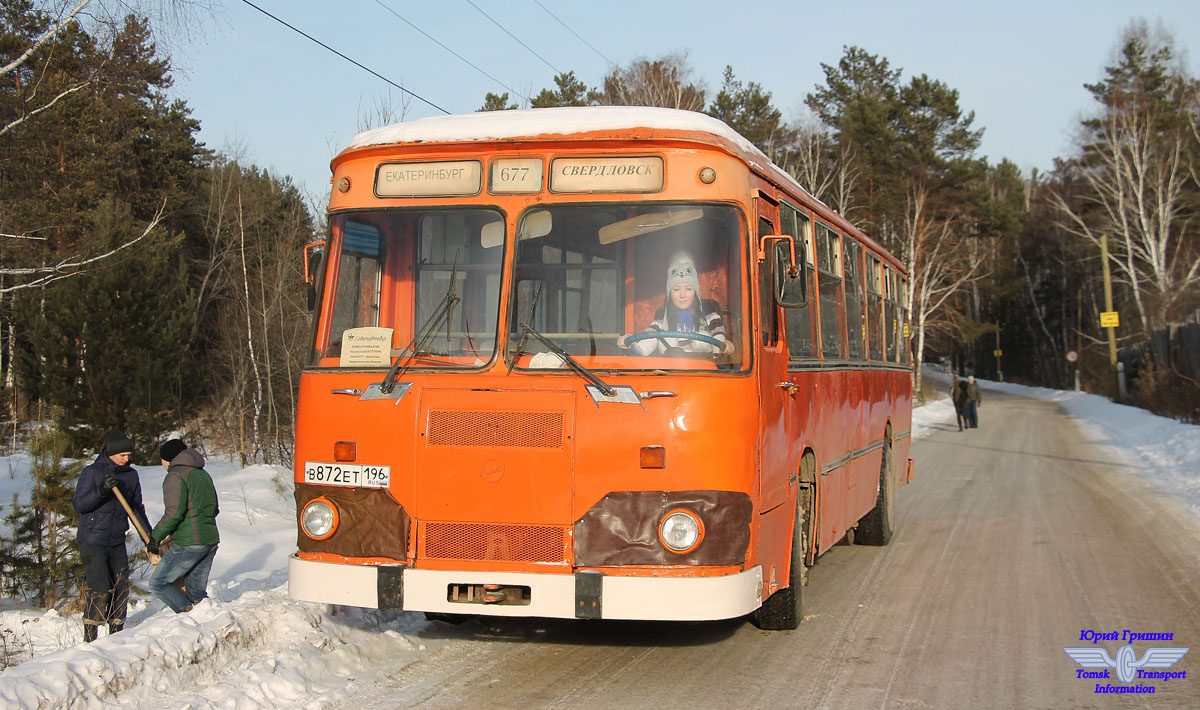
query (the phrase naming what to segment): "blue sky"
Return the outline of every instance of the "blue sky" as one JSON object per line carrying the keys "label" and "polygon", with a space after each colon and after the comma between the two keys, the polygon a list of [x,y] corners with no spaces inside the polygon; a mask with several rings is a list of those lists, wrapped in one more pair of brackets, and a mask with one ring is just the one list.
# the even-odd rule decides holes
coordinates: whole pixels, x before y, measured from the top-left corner
{"label": "blue sky", "polygon": [[[400,0],[351,0],[335,2],[252,0],[255,4],[453,114],[477,110],[487,92],[534,94],[552,85],[555,71],[572,71],[590,87],[600,84],[612,61],[626,67],[632,60],[686,51],[694,80],[705,83],[710,100],[721,87],[723,67],[731,64],[738,79],[762,84],[789,121],[802,113],[804,97],[825,80],[820,64],[836,64],[848,44],[885,58],[908,79],[923,73],[960,91],[960,106],[976,113],[976,127],[985,129],[980,153],[994,163],[1006,157],[1026,170],[1050,168],[1053,158],[1069,154],[1075,125],[1092,104],[1083,84],[1101,79],[1124,29],[1137,18],[1170,31],[1191,75],[1200,75],[1194,52],[1200,48],[1200,3],[1195,0],[1142,0],[1138,4],[1106,0],[985,3],[941,0],[808,2],[766,2],[742,5],[706,0],[608,0],[604,2],[540,1],[554,16],[533,0],[451,0],[404,2]],[[236,0],[220,0],[219,16],[189,42],[171,44],[176,81],[172,94],[187,101],[202,126],[200,138],[213,149],[239,149],[246,160],[292,178],[321,202],[328,189],[328,162],[360,128],[361,117],[381,100],[401,108],[404,93]],[[417,99],[409,100],[407,119],[441,114]],[[395,16],[404,18],[493,77],[488,78]],[[529,48],[525,48],[492,21],[496,20]]]}

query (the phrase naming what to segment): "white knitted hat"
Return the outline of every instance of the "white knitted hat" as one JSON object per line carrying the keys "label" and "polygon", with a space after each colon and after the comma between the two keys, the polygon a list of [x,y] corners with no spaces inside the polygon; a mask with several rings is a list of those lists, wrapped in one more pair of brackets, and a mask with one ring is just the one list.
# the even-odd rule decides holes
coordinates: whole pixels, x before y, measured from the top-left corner
{"label": "white knitted hat", "polygon": [[692,286],[698,297],[700,289],[697,270],[691,256],[684,252],[678,252],[673,256],[667,269],[666,290],[668,294],[677,283],[686,283]]}

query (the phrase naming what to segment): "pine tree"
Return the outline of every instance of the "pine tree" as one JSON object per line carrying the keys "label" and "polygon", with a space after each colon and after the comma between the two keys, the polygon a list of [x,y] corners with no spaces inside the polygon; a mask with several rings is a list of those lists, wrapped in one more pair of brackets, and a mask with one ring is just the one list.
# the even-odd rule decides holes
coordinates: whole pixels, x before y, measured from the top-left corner
{"label": "pine tree", "polygon": [[843,151],[854,155],[862,175],[860,194],[857,206],[863,208],[864,218],[860,225],[878,238],[885,233],[892,214],[902,202],[899,156],[896,151],[896,122],[900,109],[900,71],[891,68],[887,59],[873,55],[858,47],[846,47],[842,58],[836,66],[821,64],[827,82],[806,97],[806,103],[823,123],[831,129],[835,145]]}
{"label": "pine tree", "polygon": [[[197,229],[197,186],[207,154],[193,137],[199,126],[182,103],[168,101],[164,93],[171,83],[167,62],[156,55],[147,22],[130,16],[102,46],[72,22],[39,50],[36,66],[44,83],[61,76],[87,79],[87,87],[4,135],[0,157],[5,179],[0,186],[0,225],[6,233],[44,236],[44,240],[19,240],[23,252],[5,251],[4,257],[41,266],[117,252],[83,270],[56,272],[46,285],[17,291],[2,304],[0,334],[14,333],[12,348],[17,353],[18,385],[26,395],[53,407],[58,421],[78,449],[93,450],[105,429],[124,426],[146,448],[181,417],[181,401],[202,388],[196,379],[183,376],[197,355],[186,296],[186,267],[173,253],[180,248],[179,234]],[[26,4],[6,6],[15,24],[0,32],[0,50],[8,57],[30,45],[49,22]],[[0,86],[0,115],[19,115],[33,98],[20,70],[11,83]],[[116,250],[137,235],[145,235],[134,249]],[[168,211],[156,229],[149,229],[165,205]]]}
{"label": "pine tree", "polygon": [[27,578],[31,567],[36,566],[25,553],[25,543],[19,539],[26,507],[21,505],[19,494],[14,491],[8,511],[4,518],[4,531],[0,532],[0,597],[16,598],[24,594],[24,582]]}
{"label": "pine tree", "polygon": [[[189,341],[193,315],[188,306],[186,273],[173,256],[179,240],[160,240],[139,252],[108,263],[88,275],[51,288],[19,302],[18,321],[27,324],[27,347],[17,364],[30,393],[55,405],[57,424],[69,434],[74,450],[95,451],[107,430],[117,428],[127,431],[137,446],[136,454],[147,456],[162,433],[177,427],[184,413],[183,402],[190,400],[201,388],[193,376],[195,354]],[[123,234],[132,219],[127,209],[114,201],[101,206],[93,215],[97,234]]]}
{"label": "pine tree", "polygon": [[736,80],[731,66],[725,66],[723,87],[706,111],[711,116],[723,121],[769,156],[774,156],[782,146],[787,144],[791,138],[791,132],[787,130],[780,111],[771,104],[771,92],[764,91],[760,85],[754,82],[746,84]]}
{"label": "pine tree", "polygon": [[73,533],[78,521],[72,503],[75,482],[86,461],[82,459],[68,465],[63,462],[69,448],[69,438],[60,431],[52,430],[45,434],[35,437],[31,449],[35,482],[31,504],[32,516],[36,522],[38,559],[36,584],[39,606],[52,607],[82,576],[82,569]]}
{"label": "pine tree", "polygon": [[543,89],[531,102],[532,107],[537,108],[569,106],[587,106],[588,87],[576,78],[574,71],[559,74],[553,77],[558,90]]}
{"label": "pine tree", "polygon": [[514,110],[518,108],[517,103],[510,104],[508,91],[498,95],[490,92],[486,94],[484,103],[477,111],[481,112],[507,110]]}
{"label": "pine tree", "polygon": [[52,607],[68,593],[83,574],[73,533],[77,521],[71,501],[74,490],[74,483],[85,462],[79,461],[67,466],[63,459],[68,448],[68,438],[56,429],[34,437],[30,451],[33,458],[34,485],[29,503],[22,506],[14,493],[11,512],[6,517],[11,536],[4,540],[0,561],[3,567],[4,594],[11,597],[25,596],[35,599],[40,606]]}

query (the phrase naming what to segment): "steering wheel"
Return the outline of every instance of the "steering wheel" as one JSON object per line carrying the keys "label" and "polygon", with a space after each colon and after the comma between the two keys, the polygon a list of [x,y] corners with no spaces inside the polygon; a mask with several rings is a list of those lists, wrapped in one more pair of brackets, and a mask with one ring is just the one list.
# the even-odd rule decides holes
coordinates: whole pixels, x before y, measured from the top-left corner
{"label": "steering wheel", "polygon": [[644,331],[626,336],[625,341],[626,345],[652,338],[675,338],[692,340],[708,344],[717,348],[718,352],[722,352],[726,343],[711,336],[699,333],[693,332],[662,330],[664,331]]}

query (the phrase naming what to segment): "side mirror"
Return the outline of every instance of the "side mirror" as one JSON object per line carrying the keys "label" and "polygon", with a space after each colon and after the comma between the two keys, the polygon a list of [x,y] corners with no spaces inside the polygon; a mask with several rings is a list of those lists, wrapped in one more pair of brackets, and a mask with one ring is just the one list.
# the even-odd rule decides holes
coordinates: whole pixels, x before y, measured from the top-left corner
{"label": "side mirror", "polygon": [[[801,308],[807,305],[807,287],[806,260],[803,252],[797,257],[795,239],[788,235],[767,235],[760,238],[759,259],[765,261],[769,253],[774,260],[772,272],[772,290],[776,303],[785,308]],[[775,241],[774,248],[768,251],[768,246]]]}
{"label": "side mirror", "polygon": [[806,262],[802,257],[796,265],[784,265],[782,259],[778,259],[775,280],[775,297],[778,304],[785,308],[802,308],[808,305]]}
{"label": "side mirror", "polygon": [[320,272],[324,254],[325,240],[308,244],[304,248],[304,276],[307,287],[306,299],[308,312],[312,312],[316,306],[317,294],[317,277]]}

